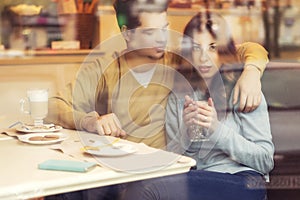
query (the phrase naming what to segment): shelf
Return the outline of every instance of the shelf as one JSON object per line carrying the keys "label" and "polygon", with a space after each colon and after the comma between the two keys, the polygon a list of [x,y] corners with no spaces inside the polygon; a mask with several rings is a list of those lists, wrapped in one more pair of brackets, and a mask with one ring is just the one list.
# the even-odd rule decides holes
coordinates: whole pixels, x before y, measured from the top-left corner
{"label": "shelf", "polygon": [[12,15],[12,17],[13,23],[12,21],[13,26],[23,26],[46,27],[58,27],[62,25],[58,18],[55,16],[43,16],[39,15],[29,16],[24,16]]}
{"label": "shelf", "polygon": [[[96,50],[90,51],[92,50],[47,50],[35,51],[31,50],[33,51],[15,51],[15,56],[7,56],[1,57],[1,51],[0,54],[0,67],[4,65],[9,66],[15,65],[34,64],[42,64],[71,63],[77,63],[88,62],[91,60],[87,59],[87,56],[91,56],[92,60],[97,57],[105,55],[104,54],[104,52]],[[6,54],[9,55],[13,55],[11,54]],[[4,55],[3,51],[2,54]],[[9,51],[6,52],[9,53]]]}

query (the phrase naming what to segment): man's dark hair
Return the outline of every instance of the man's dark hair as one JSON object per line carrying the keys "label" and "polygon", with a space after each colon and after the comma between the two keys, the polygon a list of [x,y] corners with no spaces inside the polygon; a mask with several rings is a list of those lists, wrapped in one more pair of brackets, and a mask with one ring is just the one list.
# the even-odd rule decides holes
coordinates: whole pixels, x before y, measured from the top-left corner
{"label": "man's dark hair", "polygon": [[125,25],[128,29],[132,29],[136,28],[141,25],[139,18],[139,13],[144,12],[158,12],[158,13],[167,11],[168,3],[169,5],[169,0],[115,0],[114,4],[114,8],[115,10],[118,23],[120,29]]}

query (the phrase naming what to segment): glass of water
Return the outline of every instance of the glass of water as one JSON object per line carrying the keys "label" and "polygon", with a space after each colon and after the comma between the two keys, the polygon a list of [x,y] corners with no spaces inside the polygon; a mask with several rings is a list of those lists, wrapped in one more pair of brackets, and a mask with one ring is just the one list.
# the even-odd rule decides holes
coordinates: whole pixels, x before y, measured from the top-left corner
{"label": "glass of water", "polygon": [[208,138],[207,129],[199,125],[192,125],[190,131],[191,131],[190,134],[191,134],[190,137],[191,137],[190,141],[193,142],[201,142],[210,140]]}
{"label": "glass of water", "polygon": [[[208,138],[208,130],[205,128],[199,125],[195,124],[190,127],[190,134],[191,142],[201,142],[210,140]],[[207,102],[205,101],[200,101],[201,104],[207,104]]]}

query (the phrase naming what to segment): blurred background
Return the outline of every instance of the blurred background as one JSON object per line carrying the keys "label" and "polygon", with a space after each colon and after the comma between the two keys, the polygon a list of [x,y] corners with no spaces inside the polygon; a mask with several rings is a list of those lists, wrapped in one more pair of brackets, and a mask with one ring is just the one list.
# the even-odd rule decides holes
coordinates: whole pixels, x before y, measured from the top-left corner
{"label": "blurred background", "polygon": [[[228,21],[234,35],[236,42],[240,43],[246,41],[255,41],[261,43],[270,53],[270,57],[274,58],[291,59],[298,59],[300,47],[300,16],[299,12],[300,8],[300,1],[296,0],[212,0],[208,1],[210,9],[214,9],[221,13]],[[38,50],[51,49],[52,41],[74,40],[78,39],[77,34],[80,29],[74,15],[78,14],[76,0],[61,1],[57,0],[1,0],[0,5],[1,18],[0,23],[0,43],[4,49],[17,49],[26,50],[31,49]],[[119,30],[117,26],[112,7],[112,0],[98,0],[89,13],[95,16],[93,23],[94,29],[92,34],[93,40],[90,44],[80,48],[93,48],[100,42],[111,37],[115,34],[119,34]],[[205,6],[205,0],[172,0],[168,12],[171,29],[182,32],[185,24],[197,11]],[[84,0],[85,4],[91,6],[92,0]]]}

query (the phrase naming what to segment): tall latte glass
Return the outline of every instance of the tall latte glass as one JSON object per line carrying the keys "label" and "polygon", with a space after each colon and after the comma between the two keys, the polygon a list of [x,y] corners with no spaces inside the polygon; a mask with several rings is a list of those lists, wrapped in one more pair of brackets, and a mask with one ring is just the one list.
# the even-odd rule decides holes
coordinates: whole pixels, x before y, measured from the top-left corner
{"label": "tall latte glass", "polygon": [[[48,90],[46,89],[35,89],[33,90],[28,90],[27,93],[27,98],[21,99],[20,102],[21,106],[21,110],[23,113],[30,114],[31,118],[33,119],[34,125],[35,126],[42,126],[43,124],[43,119],[47,116],[48,112]],[[26,111],[25,106],[27,104],[28,104],[28,108]]]}

